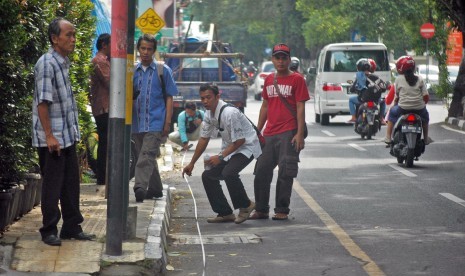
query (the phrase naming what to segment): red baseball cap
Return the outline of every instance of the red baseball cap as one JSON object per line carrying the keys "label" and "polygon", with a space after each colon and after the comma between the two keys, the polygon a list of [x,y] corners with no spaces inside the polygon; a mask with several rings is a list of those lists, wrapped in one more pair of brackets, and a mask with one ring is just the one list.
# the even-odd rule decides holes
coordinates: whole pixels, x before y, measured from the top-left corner
{"label": "red baseball cap", "polygon": [[272,55],[274,56],[278,54],[284,54],[290,56],[290,48],[285,44],[281,43],[276,45],[273,47]]}

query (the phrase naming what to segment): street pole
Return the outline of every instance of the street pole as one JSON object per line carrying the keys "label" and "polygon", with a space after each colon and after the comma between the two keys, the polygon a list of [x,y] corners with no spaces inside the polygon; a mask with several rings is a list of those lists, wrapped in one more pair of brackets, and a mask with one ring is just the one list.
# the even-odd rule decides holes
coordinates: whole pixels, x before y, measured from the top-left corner
{"label": "street pole", "polygon": [[126,0],[112,0],[112,17],[111,22],[112,28],[110,91],[108,158],[108,194],[107,209],[106,254],[116,256],[122,255],[123,225],[124,185],[124,138],[125,116],[126,78],[122,78],[126,73],[126,60],[128,17],[128,4]]}
{"label": "street pole", "polygon": [[[127,218],[129,203],[129,183],[130,179],[129,164],[129,159],[131,148],[131,128],[132,122],[133,90],[134,57],[134,43],[135,29],[136,7],[136,0],[128,0],[128,20],[127,27],[128,25],[127,40],[127,55],[126,78],[126,110],[124,136],[124,185],[123,224],[123,237],[124,239],[128,238],[127,222]],[[136,163],[136,160],[132,161]]]}

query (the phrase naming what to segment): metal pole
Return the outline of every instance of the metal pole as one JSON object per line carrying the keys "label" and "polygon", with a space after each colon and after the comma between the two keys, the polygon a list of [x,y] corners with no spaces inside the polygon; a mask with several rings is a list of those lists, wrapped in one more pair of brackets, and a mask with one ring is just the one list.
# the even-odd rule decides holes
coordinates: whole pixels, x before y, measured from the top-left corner
{"label": "metal pole", "polygon": [[430,82],[429,81],[429,48],[428,50],[429,46],[429,40],[427,37],[426,42],[426,83]]}
{"label": "metal pole", "polygon": [[128,239],[127,220],[127,216],[129,204],[129,156],[131,149],[131,135],[133,92],[133,82],[134,60],[134,43],[135,27],[136,5],[136,0],[128,0],[128,18],[127,47],[127,56],[126,79],[126,110],[124,136],[124,187],[123,191],[124,193],[123,216],[123,239]]}
{"label": "metal pole", "polygon": [[126,0],[112,0],[112,28],[110,94],[109,123],[108,166],[109,171],[108,176],[107,226],[106,241],[106,254],[116,256],[122,255],[123,221],[123,189],[124,183],[123,179],[124,149],[124,135],[126,84],[126,78],[122,78],[126,72],[127,27],[128,11],[128,4]]}

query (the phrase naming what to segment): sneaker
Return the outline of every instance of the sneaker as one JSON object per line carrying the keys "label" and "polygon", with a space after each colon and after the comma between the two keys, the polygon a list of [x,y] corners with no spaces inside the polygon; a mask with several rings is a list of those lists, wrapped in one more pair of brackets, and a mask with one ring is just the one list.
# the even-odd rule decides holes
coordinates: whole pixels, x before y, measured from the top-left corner
{"label": "sneaker", "polygon": [[207,221],[209,223],[220,223],[229,222],[233,222],[235,219],[236,218],[234,214],[229,214],[231,215],[222,216],[218,215],[217,217],[212,218],[208,218]]}
{"label": "sneaker", "polygon": [[391,139],[387,137],[385,137],[384,142],[384,143],[389,144],[391,144]]}
{"label": "sneaker", "polygon": [[428,145],[434,142],[434,140],[432,140],[429,136],[424,143],[426,144],[424,145]]}
{"label": "sneaker", "polygon": [[237,224],[239,224],[247,220],[249,217],[251,213],[255,208],[255,203],[251,201],[249,207],[245,208],[239,208],[239,213],[237,217],[234,222]]}
{"label": "sneaker", "polygon": [[137,190],[136,188],[134,192],[135,194],[135,198],[137,203],[142,203],[146,197],[146,192],[141,188],[137,188]]}

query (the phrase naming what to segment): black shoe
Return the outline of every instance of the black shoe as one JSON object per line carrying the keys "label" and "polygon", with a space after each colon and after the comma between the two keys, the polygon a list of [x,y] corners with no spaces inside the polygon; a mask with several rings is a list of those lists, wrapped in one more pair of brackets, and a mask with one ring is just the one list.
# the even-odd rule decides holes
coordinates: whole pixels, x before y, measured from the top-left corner
{"label": "black shoe", "polygon": [[79,232],[81,233],[74,234],[60,233],[60,238],[63,239],[67,239],[84,240],[94,240],[96,237],[96,235],[92,234],[88,234],[84,232]]}
{"label": "black shoe", "polygon": [[57,236],[52,234],[53,235],[49,235],[43,238],[42,239],[43,242],[48,245],[53,246],[61,246],[61,240]]}
{"label": "black shoe", "polygon": [[137,190],[136,188],[134,192],[135,194],[136,202],[140,203],[144,202],[143,201],[146,197],[146,192],[141,188],[137,188]]}

